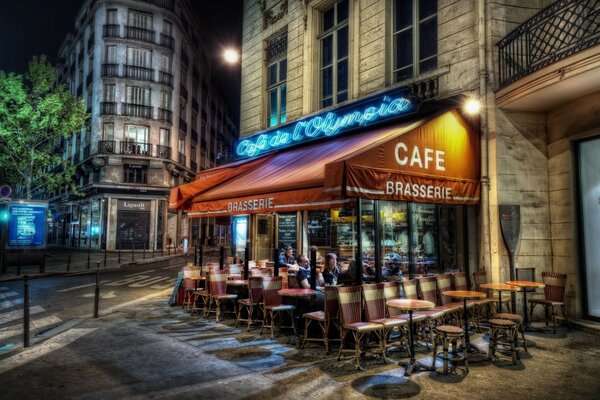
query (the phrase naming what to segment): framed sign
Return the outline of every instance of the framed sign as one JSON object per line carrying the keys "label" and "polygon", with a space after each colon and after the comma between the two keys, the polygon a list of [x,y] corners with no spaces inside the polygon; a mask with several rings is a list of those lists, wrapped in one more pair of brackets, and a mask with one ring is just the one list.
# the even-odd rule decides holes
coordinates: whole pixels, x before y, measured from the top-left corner
{"label": "framed sign", "polygon": [[45,249],[46,243],[48,225],[47,221],[48,207],[48,203],[41,201],[30,201],[15,201],[10,203],[8,207],[9,214],[8,227],[8,239],[5,246],[9,249]]}
{"label": "framed sign", "polygon": [[281,248],[289,246],[297,250],[297,213],[279,213],[278,216],[278,247]]}

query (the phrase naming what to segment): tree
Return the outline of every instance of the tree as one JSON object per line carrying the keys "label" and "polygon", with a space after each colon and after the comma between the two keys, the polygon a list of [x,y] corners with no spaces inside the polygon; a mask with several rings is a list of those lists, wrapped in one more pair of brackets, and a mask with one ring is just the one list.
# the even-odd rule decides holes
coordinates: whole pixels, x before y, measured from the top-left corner
{"label": "tree", "polygon": [[56,83],[56,72],[44,55],[33,58],[29,65],[29,71],[24,75],[0,71],[0,161],[1,177],[10,181],[6,183],[23,185],[27,199],[31,199],[33,189],[42,185],[48,192],[67,185],[77,194],[74,180],[75,168],[68,160],[63,160],[56,148],[61,139],[68,139],[75,133],[79,133],[83,127],[87,116],[85,105],[82,99],[78,99],[71,94],[65,85]]}

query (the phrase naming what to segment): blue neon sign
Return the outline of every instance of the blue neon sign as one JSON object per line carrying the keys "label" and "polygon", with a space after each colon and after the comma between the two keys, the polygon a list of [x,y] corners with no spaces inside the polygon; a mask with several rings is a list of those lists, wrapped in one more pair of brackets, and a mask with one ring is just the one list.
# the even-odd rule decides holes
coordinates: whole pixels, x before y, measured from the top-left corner
{"label": "blue neon sign", "polygon": [[419,104],[418,99],[406,94],[406,90],[402,89],[371,97],[325,113],[294,122],[270,131],[264,131],[240,140],[236,146],[236,153],[239,158],[256,156],[270,151],[288,147],[319,138],[334,136],[366,126],[396,118],[417,111]]}

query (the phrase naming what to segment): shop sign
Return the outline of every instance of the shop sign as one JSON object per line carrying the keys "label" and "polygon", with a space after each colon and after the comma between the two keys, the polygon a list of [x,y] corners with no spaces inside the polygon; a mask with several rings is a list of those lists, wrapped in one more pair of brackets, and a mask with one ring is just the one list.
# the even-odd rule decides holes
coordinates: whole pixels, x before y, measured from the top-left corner
{"label": "shop sign", "polygon": [[265,131],[243,139],[236,146],[236,154],[239,158],[256,156],[270,151],[289,147],[319,138],[336,136],[345,133],[367,126],[394,119],[408,114],[417,111],[419,106],[419,100],[407,94],[406,90],[402,89],[370,97],[337,109],[288,124],[273,130]]}
{"label": "shop sign", "polygon": [[274,206],[272,197],[267,197],[265,198],[258,198],[240,201],[236,201],[228,202],[227,209],[228,212],[251,211],[272,209]]}
{"label": "shop sign", "polygon": [[150,212],[150,201],[130,200],[118,200],[117,211],[139,211]]}

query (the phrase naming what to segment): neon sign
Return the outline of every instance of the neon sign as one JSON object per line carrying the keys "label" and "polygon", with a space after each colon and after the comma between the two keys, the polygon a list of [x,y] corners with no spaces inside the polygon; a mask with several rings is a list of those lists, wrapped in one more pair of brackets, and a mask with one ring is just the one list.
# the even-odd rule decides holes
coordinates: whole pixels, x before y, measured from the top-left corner
{"label": "neon sign", "polygon": [[270,131],[265,131],[243,139],[236,145],[236,153],[238,157],[253,157],[270,151],[288,147],[319,138],[334,136],[366,126],[389,120],[416,111],[419,105],[418,99],[406,94],[406,90],[394,91],[364,99],[333,111],[303,119]]}

